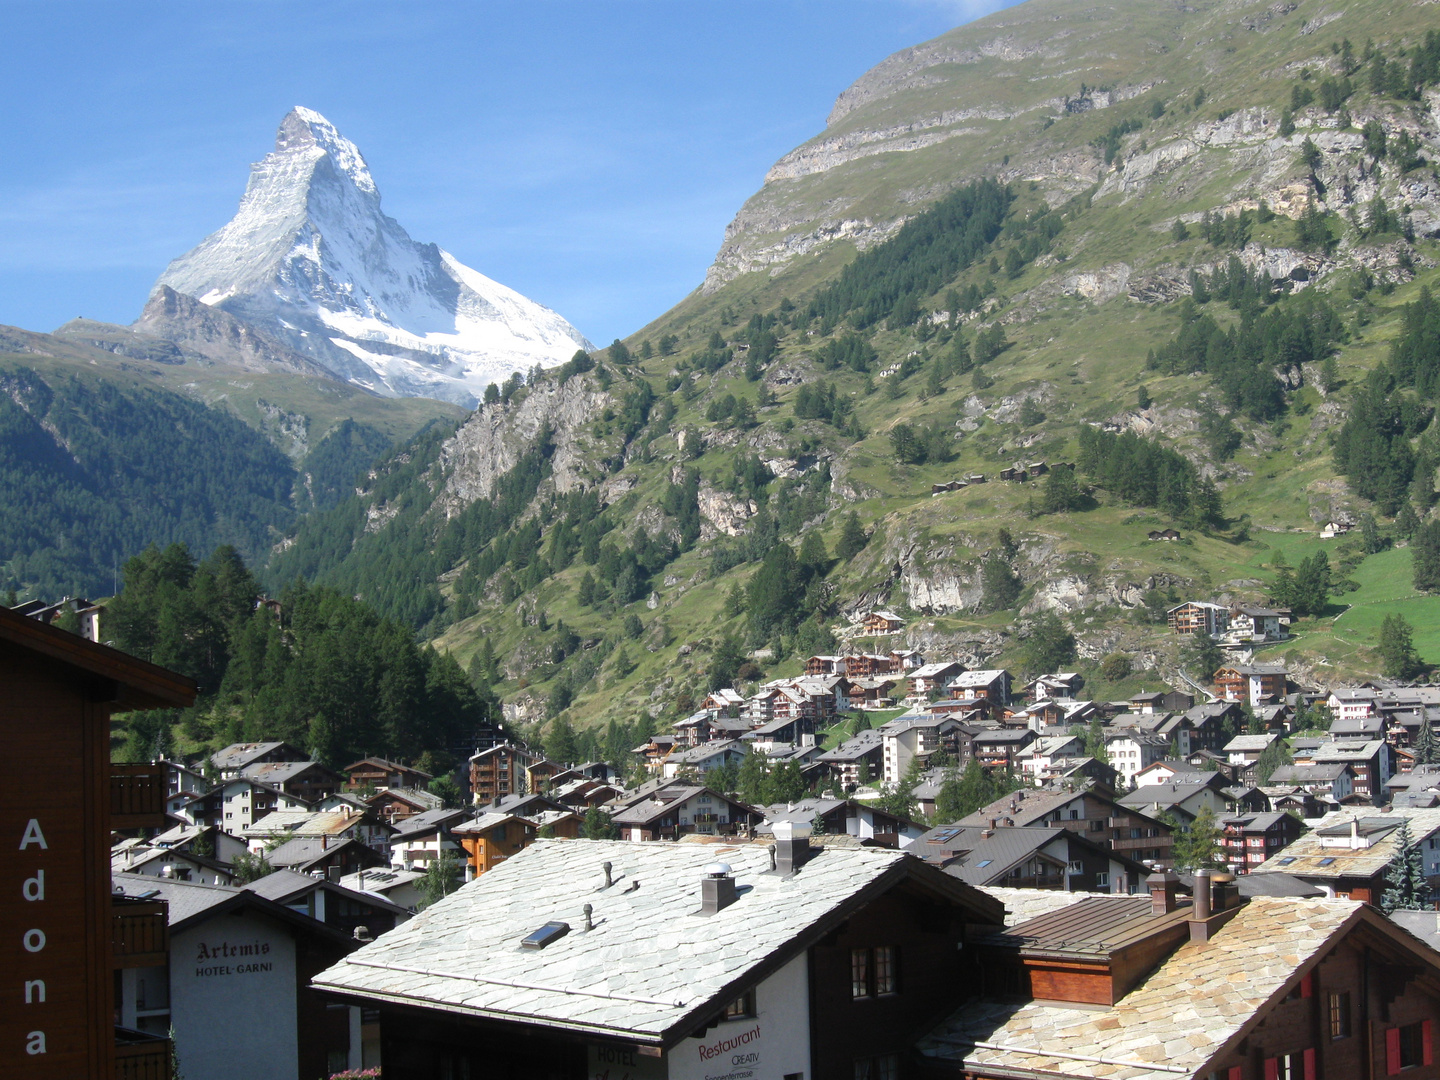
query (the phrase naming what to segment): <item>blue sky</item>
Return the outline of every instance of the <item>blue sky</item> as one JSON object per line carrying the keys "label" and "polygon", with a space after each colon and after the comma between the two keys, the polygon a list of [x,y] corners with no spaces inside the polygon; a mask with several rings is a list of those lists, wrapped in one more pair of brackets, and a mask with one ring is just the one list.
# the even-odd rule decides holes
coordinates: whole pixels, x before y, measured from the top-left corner
{"label": "blue sky", "polygon": [[821,130],[836,94],[883,57],[1006,4],[1003,0],[619,0],[439,3],[307,2],[92,4],[0,0],[0,25],[10,46],[0,74],[0,253],[0,323],[47,331],[78,315],[126,324],[135,318],[160,270],[233,215],[251,164],[270,150],[280,117],[296,103],[321,111],[364,151],[389,212],[418,240],[436,242],[474,268],[560,311],[598,344],[631,333],[699,284],[730,219],[776,158]]}

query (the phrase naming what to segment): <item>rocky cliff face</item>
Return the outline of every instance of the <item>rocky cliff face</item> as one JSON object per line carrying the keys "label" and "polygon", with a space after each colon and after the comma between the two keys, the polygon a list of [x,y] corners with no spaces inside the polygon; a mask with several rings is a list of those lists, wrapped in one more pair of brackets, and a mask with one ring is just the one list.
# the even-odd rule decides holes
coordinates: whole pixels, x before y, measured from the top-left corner
{"label": "rocky cliff face", "polygon": [[254,167],[236,217],[193,250],[173,261],[157,282],[157,297],[166,287],[249,322],[346,380],[387,396],[429,396],[472,406],[488,383],[503,381],[512,371],[559,364],[590,343],[562,317],[468,267],[434,244],[419,244],[381,210],[380,193],[358,148],[315,111],[296,107],[282,121],[274,150]]}
{"label": "rocky cliff face", "polygon": [[334,373],[306,354],[297,351],[263,330],[219,308],[205,304],[162,284],[153,292],[139,318],[131,328],[141,334],[161,339],[183,350],[241,370],[259,372],[278,370],[334,378]]}
{"label": "rocky cliff face", "polygon": [[556,491],[565,493],[595,484],[604,476],[598,465],[600,441],[591,434],[590,425],[615,399],[586,378],[577,376],[558,386],[554,381],[544,381],[528,391],[518,405],[488,404],[477,409],[442,449],[440,462],[446,476],[445,488],[436,504],[447,517],[453,516],[474,501],[491,496],[498,478],[512,468],[545,430],[553,439],[552,478]]}

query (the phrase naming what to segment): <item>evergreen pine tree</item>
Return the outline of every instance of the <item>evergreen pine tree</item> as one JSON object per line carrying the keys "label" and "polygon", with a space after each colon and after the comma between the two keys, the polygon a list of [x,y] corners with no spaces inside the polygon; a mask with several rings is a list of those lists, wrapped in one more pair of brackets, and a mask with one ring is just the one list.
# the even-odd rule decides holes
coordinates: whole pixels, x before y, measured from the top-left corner
{"label": "evergreen pine tree", "polygon": [[1404,617],[1397,614],[1390,614],[1383,619],[1378,649],[1384,663],[1384,673],[1387,677],[1399,679],[1412,679],[1421,673],[1425,667],[1413,645],[1413,627]]}
{"label": "evergreen pine tree", "polygon": [[1440,740],[1437,740],[1428,718],[1422,717],[1420,725],[1413,748],[1414,764],[1419,765],[1430,765],[1440,763]]}
{"label": "evergreen pine tree", "polygon": [[1174,853],[1174,862],[1178,870],[1191,871],[1198,869],[1215,869],[1223,866],[1223,852],[1221,843],[1222,831],[1216,820],[1214,812],[1206,805],[1200,809],[1190,827],[1177,836]]}
{"label": "evergreen pine tree", "polygon": [[1421,525],[1412,538],[1413,560],[1413,584],[1417,590],[1429,592],[1440,592],[1440,521],[1431,521]]}
{"label": "evergreen pine tree", "polygon": [[1426,908],[1430,892],[1424,873],[1422,852],[1411,836],[1408,819],[1402,819],[1397,835],[1396,850],[1387,872],[1388,887],[1382,895],[1381,907],[1387,914],[1395,910],[1422,910]]}
{"label": "evergreen pine tree", "polygon": [[868,537],[861,525],[857,514],[852,511],[846,517],[843,524],[841,535],[836,547],[836,556],[843,561],[847,561],[855,557],[868,544]]}

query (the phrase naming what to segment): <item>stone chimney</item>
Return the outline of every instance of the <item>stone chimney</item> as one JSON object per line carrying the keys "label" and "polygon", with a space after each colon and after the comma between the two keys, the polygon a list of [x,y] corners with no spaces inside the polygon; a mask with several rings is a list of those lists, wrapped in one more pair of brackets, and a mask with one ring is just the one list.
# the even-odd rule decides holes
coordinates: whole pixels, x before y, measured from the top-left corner
{"label": "stone chimney", "polygon": [[717,862],[706,865],[701,884],[702,914],[713,915],[734,903],[737,897],[735,882],[728,864],[721,862]]}
{"label": "stone chimney", "polygon": [[810,837],[812,829],[808,823],[782,821],[774,824],[772,830],[776,843],[776,871],[782,876],[790,876],[798,872],[811,856]]}
{"label": "stone chimney", "polygon": [[1175,874],[1168,872],[1156,872],[1147,877],[1146,882],[1151,898],[1151,915],[1167,914],[1176,910],[1176,889],[1179,881]]}

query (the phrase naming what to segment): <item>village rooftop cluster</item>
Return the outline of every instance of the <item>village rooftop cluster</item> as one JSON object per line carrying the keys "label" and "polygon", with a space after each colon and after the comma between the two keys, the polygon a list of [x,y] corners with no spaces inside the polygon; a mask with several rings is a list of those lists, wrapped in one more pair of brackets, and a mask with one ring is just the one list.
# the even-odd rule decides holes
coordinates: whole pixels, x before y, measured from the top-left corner
{"label": "village rooftop cluster", "polygon": [[[385,1076],[459,1075],[500,1054],[521,1074],[585,1075],[700,1076],[797,1077],[1221,1076],[1233,1080],[1362,1075],[1367,1055],[1385,1077],[1431,1065],[1431,1023],[1440,1018],[1440,937],[1434,900],[1440,880],[1440,756],[1434,741],[1440,686],[1300,686],[1281,663],[1226,663],[1201,684],[1156,689],[1119,702],[1087,699],[1080,674],[1056,671],[1018,686],[1010,673],[899,649],[808,657],[803,676],[711,693],[698,711],[632,749],[632,764],[553,761],[499,730],[487,731],[462,772],[467,805],[447,807],[425,771],[373,756],[334,770],[283,741],[232,744],[198,761],[111,766],[128,783],[152,783],[161,802],[149,819],[113,818],[112,903],[133,924],[163,922],[170,948],[137,953],[117,977],[119,1021],[143,1043],[173,1036],[180,1059],[217,1052],[213,1004],[266,978],[283,954],[287,992],[256,1014],[256,1049],[236,1051],[229,1076],[322,1059],[330,1073],[381,1066]],[[1203,633],[1238,645],[1284,634],[1283,613],[1189,602],[1170,611],[1174,633]],[[734,780],[745,767],[786,775],[793,786],[782,802],[748,804]],[[900,616],[875,610],[863,622],[870,635],[898,633]],[[975,805],[960,789],[979,775],[993,796]],[[247,944],[234,943],[237,918],[254,924]]]}

